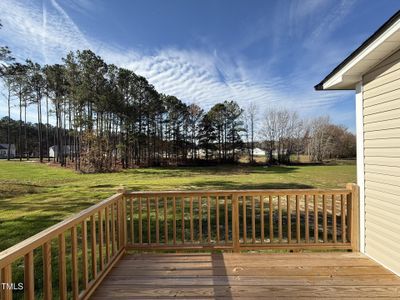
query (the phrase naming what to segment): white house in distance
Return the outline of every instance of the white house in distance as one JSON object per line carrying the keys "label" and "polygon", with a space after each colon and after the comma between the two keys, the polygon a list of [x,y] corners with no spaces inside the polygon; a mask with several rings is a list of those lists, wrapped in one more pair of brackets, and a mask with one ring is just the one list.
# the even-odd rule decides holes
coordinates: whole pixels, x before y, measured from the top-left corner
{"label": "white house in distance", "polygon": [[[58,146],[56,145],[52,145],[54,146],[49,147],[49,157],[57,157],[58,155]],[[66,145],[62,147],[63,149],[64,155],[69,155],[71,150],[69,145]]]}
{"label": "white house in distance", "polygon": [[400,276],[400,10],[395,15],[391,18],[319,83],[315,86],[316,90],[356,90],[357,154],[357,181],[360,188],[360,250],[367,255]]}
{"label": "white house in distance", "polygon": [[256,148],[253,149],[253,155],[256,156],[265,156],[266,154],[266,152],[265,151],[261,149],[256,147]]}
{"label": "white house in distance", "polygon": [[8,148],[10,145],[10,158],[15,158],[16,154],[16,149],[15,144],[0,144],[0,158],[8,158]]}

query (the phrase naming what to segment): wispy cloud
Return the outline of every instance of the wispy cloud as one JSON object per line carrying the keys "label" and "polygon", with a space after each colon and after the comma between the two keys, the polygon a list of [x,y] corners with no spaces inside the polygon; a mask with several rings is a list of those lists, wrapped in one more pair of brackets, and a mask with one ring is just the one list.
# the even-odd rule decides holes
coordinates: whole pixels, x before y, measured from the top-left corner
{"label": "wispy cloud", "polygon": [[94,11],[98,8],[98,4],[97,6],[96,1],[86,0],[63,0],[63,5],[65,5],[69,8],[82,14],[89,15],[91,15],[89,14]]}
{"label": "wispy cloud", "polygon": [[310,34],[308,39],[304,42],[310,46],[319,41],[320,43],[324,41],[326,37],[329,37],[331,32],[335,30],[336,28],[342,24],[343,20],[352,10],[356,2],[355,0],[343,0],[335,2],[333,9],[329,10],[328,13],[323,14],[319,23]]}
{"label": "wispy cloud", "polygon": [[0,33],[1,39],[7,43],[12,48],[19,59],[34,58],[43,62],[46,58],[50,61],[60,61],[60,54],[64,55],[67,51],[76,49],[90,47],[91,45],[75,24],[60,7],[55,0],[50,3],[43,2],[39,5],[35,2],[25,2],[5,0],[0,2],[0,17],[4,26]]}
{"label": "wispy cloud", "polygon": [[[251,102],[258,102],[259,110],[264,111],[268,106],[294,107],[306,115],[327,113],[331,107],[343,99],[343,93],[315,93],[312,87],[315,82],[310,82],[308,71],[295,71],[292,76],[284,78],[265,69],[251,65],[244,59],[235,57],[228,54],[220,55],[216,52],[197,49],[164,48],[147,53],[143,53],[134,48],[128,49],[108,45],[85,35],[60,3],[55,0],[45,1],[40,5],[32,1],[23,1],[1,0],[0,5],[0,18],[5,26],[0,32],[0,40],[10,46],[19,59],[32,58],[42,63],[58,62],[68,51],[89,48],[97,52],[108,62],[131,69],[144,76],[161,92],[175,95],[187,102],[195,102],[207,108],[219,101],[234,99],[244,106]],[[297,22],[320,7],[325,5],[325,1],[307,1],[307,5],[302,6],[295,16],[293,10],[290,14],[290,22]],[[69,0],[68,5],[87,12],[91,9],[89,0]],[[317,39],[321,29],[316,28],[311,38]],[[337,20],[344,14],[345,6],[342,13],[338,12]],[[0,113],[4,113],[0,107]]]}

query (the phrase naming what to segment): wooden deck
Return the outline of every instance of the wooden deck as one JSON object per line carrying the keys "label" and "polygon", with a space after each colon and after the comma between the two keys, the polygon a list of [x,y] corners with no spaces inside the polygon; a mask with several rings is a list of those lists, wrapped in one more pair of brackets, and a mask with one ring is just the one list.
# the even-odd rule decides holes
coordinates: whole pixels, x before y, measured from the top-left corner
{"label": "wooden deck", "polygon": [[[169,299],[173,298],[203,299],[301,298],[393,298],[400,299],[400,279],[374,262],[358,253],[359,245],[358,186],[349,183],[345,189],[249,190],[197,191],[120,191],[107,199],[39,233],[0,253],[0,281],[10,287],[15,282],[24,281],[24,291],[14,291],[10,288],[0,289],[0,300],[24,299],[51,299],[59,295],[60,300],[73,299],[79,300],[94,299]],[[302,251],[320,250],[325,252],[275,254],[250,253],[245,251],[271,251],[276,249]],[[178,250],[181,254],[154,254],[154,251],[169,252]],[[153,254],[127,254],[131,251],[153,252]],[[183,254],[184,252],[203,251],[203,254]],[[350,250],[354,252],[326,252],[325,251]],[[210,254],[209,250],[219,253]]]}
{"label": "wooden deck", "polygon": [[184,254],[136,254],[126,255],[118,262],[93,294],[92,299],[199,299],[229,299],[302,298],[359,298],[400,298],[400,278],[360,253],[338,252],[328,253],[285,253],[281,254],[237,253],[212,254],[208,253]]}

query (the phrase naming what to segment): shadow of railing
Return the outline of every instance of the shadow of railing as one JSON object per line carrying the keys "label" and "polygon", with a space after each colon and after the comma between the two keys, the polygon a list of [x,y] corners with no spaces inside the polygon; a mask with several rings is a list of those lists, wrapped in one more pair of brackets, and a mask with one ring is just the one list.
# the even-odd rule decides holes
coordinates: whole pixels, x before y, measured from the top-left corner
{"label": "shadow of railing", "polygon": [[224,257],[222,253],[211,253],[211,257],[212,277],[213,281],[214,299],[233,299],[231,291],[231,284],[229,274],[227,271],[227,267],[225,263]]}

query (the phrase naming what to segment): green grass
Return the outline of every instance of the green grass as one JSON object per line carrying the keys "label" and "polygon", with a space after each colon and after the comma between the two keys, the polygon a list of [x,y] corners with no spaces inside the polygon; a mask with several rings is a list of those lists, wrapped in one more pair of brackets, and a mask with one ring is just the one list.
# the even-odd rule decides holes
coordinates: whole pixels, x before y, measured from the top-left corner
{"label": "green grass", "polygon": [[126,170],[118,173],[102,174],[77,174],[71,170],[48,166],[44,164],[28,162],[15,162],[0,161],[0,251],[5,249],[87,207],[115,193],[116,189],[121,185],[131,190],[142,190],[239,189],[296,188],[333,188],[344,187],[347,182],[356,182],[356,169],[354,164],[332,164],[320,166],[263,167],[231,166],[178,168],[155,168]]}

